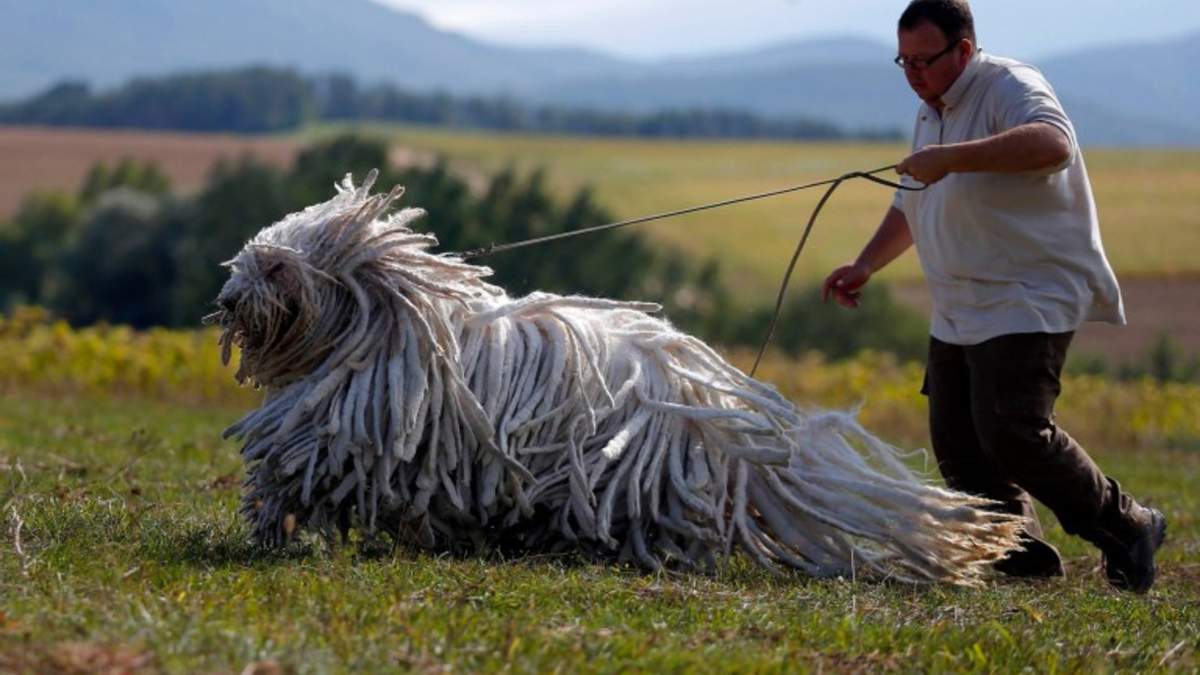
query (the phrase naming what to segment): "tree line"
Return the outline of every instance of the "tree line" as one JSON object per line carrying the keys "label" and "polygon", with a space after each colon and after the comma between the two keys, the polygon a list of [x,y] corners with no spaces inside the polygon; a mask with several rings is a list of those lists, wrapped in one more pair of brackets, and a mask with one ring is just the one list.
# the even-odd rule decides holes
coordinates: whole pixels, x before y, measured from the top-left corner
{"label": "tree line", "polygon": [[493,131],[643,137],[894,140],[902,137],[898,130],[861,130],[850,132],[830,122],[800,117],[769,118],[741,110],[696,108],[639,113],[620,112],[581,107],[525,104],[509,96],[455,96],[444,92],[418,93],[387,84],[364,87],[347,75],[305,77],[292,70],[266,67],[251,67],[233,70],[136,79],[110,91],[94,92],[86,83],[65,81],[25,100],[0,106],[0,123],[12,124],[257,133],[291,131],[315,121],[385,121]]}
{"label": "tree line", "polygon": [[[565,199],[556,198],[539,172],[500,171],[481,189],[472,187],[440,161],[429,167],[391,167],[385,143],[345,134],[310,146],[286,169],[278,169],[248,156],[218,163],[197,195],[175,195],[166,177],[153,165],[129,161],[94,166],[76,192],[42,191],[27,195],[14,217],[0,221],[0,312],[25,304],[41,305],[78,326],[103,322],[135,326],[197,326],[229,274],[220,264],[234,255],[258,230],[297,210],[332,197],[334,183],[348,170],[360,178],[373,167],[381,169],[377,186],[406,185],[403,203],[428,210],[416,227],[438,235],[442,251],[459,251],[610,222],[616,218],[584,189]],[[632,229],[606,231],[496,255],[483,261],[495,270],[493,281],[515,296],[536,290],[660,302],[672,323],[709,341],[722,344],[756,346],[765,333],[773,297],[743,298],[731,291],[717,261],[695,261],[670,248],[661,247]],[[851,355],[865,348],[893,351],[907,358],[920,357],[925,341],[924,320],[894,303],[884,287],[877,289],[855,313],[820,304],[816,288],[795,289],[786,305],[773,346],[792,353],[815,349],[835,357]]]}

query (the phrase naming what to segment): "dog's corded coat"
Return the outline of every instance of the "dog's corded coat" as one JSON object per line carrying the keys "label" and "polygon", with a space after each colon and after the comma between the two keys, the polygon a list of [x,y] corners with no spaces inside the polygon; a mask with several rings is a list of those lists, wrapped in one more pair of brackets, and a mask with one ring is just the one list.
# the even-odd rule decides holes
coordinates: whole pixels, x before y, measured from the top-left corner
{"label": "dog's corded coat", "polygon": [[707,567],[737,547],[765,565],[794,567],[816,576],[863,573],[907,579],[975,583],[982,569],[1015,546],[1020,522],[989,510],[985,501],[930,485],[903,465],[894,449],[865,431],[851,414],[800,410],[769,386],[746,376],[701,341],[651,315],[657,305],[537,293],[516,300],[483,280],[491,271],[449,255],[429,254],[437,239],[408,229],[420,209],[385,215],[402,190],[370,196],[374,173],[358,188],[346,176],[333,199],[291,215],[259,233],[231,262],[232,273],[209,320],[222,325],[223,359],[240,347],[239,381],[265,388],[265,402],[226,432],[241,440],[249,474],[243,507],[258,541],[280,545],[300,526],[329,534],[357,527],[433,548],[492,546],[530,550],[568,546],[630,559],[652,569],[669,562]]}

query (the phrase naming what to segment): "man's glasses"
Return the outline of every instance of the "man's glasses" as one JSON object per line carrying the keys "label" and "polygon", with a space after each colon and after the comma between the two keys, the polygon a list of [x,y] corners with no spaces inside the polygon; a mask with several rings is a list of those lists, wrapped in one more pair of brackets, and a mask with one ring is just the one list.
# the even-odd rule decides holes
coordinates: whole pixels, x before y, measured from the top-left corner
{"label": "man's glasses", "polygon": [[908,70],[923,70],[929,67],[937,60],[954,49],[960,43],[956,41],[949,44],[946,48],[934,55],[929,57],[911,57],[897,56],[893,61],[898,67]]}

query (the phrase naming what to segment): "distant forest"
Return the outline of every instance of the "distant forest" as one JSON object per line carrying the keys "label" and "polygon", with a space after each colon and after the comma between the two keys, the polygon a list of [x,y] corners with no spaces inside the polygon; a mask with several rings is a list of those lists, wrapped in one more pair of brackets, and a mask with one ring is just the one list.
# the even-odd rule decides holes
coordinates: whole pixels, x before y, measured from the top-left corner
{"label": "distant forest", "polygon": [[385,83],[363,87],[347,75],[306,77],[292,70],[261,67],[136,79],[110,91],[94,92],[86,83],[64,82],[26,100],[0,106],[0,123],[9,124],[249,133],[292,131],[312,122],[379,121],[494,131],[659,138],[713,138],[823,140],[895,140],[902,137],[900,130],[849,130],[827,121],[802,118],[767,118],[741,110],[696,108],[634,113],[585,108],[526,104],[508,96],[462,97],[441,92],[415,93]]}

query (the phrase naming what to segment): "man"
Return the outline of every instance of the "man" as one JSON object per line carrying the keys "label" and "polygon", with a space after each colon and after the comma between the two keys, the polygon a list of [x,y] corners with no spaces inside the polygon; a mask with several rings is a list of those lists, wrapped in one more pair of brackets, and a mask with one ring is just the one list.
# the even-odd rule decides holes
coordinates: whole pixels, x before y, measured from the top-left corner
{"label": "man", "polygon": [[1143,507],[1121,489],[1054,420],[1053,407],[1060,390],[1059,376],[1075,329],[1085,320],[1125,323],[1119,288],[1102,248],[1093,198],[1074,130],[1049,84],[1034,67],[985,54],[977,48],[972,15],[966,0],[912,0],[899,20],[897,62],[922,103],[916,119],[912,153],[897,166],[906,183],[929,185],[924,191],[899,191],[877,231],[856,261],[834,270],[822,285],[823,298],[854,308],[869,277],[915,244],[932,296],[931,336],[924,392],[929,398],[931,439],[940,470],[950,487],[996,500],[1005,511],[1026,516],[1025,548],[995,566],[1002,572],[1016,576],[1051,577],[1064,574],[1058,551],[1044,541],[1031,496],[1052,509],[1066,532],[1083,537],[1101,549],[1107,579],[1114,587],[1144,593],[1154,584],[1154,554],[1165,538],[1166,520],[1159,511]]}

